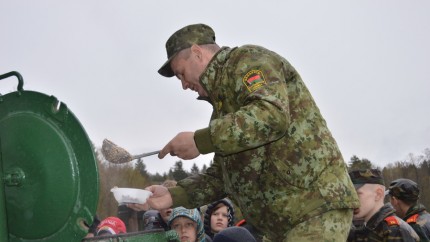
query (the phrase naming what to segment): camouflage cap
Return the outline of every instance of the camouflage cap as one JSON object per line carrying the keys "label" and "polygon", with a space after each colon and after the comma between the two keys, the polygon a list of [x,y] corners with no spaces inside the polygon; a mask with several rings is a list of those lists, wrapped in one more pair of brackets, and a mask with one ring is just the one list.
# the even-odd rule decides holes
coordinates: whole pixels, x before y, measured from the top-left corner
{"label": "camouflage cap", "polygon": [[413,181],[408,179],[401,178],[393,181],[390,183],[389,190],[388,194],[401,200],[413,202],[419,200],[420,190],[416,182]]}
{"label": "camouflage cap", "polygon": [[166,42],[167,60],[158,71],[158,73],[166,77],[170,77],[175,76],[171,68],[170,63],[174,56],[180,51],[184,49],[190,48],[194,44],[200,45],[207,44],[215,44],[215,34],[212,28],[204,24],[196,24],[192,25],[189,25],[182,28],[174,33],[170,37]]}
{"label": "camouflage cap", "polygon": [[358,189],[365,184],[376,184],[385,185],[381,170],[375,169],[364,169],[362,170],[356,170],[349,172],[349,174],[354,185],[356,189]]}

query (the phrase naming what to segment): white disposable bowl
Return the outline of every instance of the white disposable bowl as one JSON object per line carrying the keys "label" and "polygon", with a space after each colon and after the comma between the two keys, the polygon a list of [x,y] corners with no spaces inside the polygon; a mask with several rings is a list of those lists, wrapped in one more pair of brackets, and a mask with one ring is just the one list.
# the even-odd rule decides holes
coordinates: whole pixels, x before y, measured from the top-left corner
{"label": "white disposable bowl", "polygon": [[118,203],[133,203],[144,204],[148,198],[152,195],[152,192],[145,190],[141,189],[129,188],[121,188],[115,187],[111,189],[111,191],[114,195],[114,196]]}

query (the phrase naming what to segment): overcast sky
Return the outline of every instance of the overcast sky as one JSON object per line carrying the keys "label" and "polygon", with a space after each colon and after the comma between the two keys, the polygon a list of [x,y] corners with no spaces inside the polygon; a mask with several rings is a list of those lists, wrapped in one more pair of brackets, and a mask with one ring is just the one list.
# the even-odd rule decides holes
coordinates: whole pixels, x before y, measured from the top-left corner
{"label": "overcast sky", "polygon": [[[223,46],[239,46],[245,44],[258,44],[275,51],[288,59],[299,72],[312,93],[347,162],[353,154],[370,160],[379,166],[405,159],[409,153],[421,154],[430,144],[430,1],[369,0],[351,1],[338,0],[312,1],[307,0],[287,1],[209,1],[132,1],[128,0],[68,1],[2,1],[0,7],[0,74],[14,70],[20,72],[24,78],[24,89],[53,95],[66,104],[80,121],[94,144],[100,147],[105,137],[135,154],[161,149],[173,136],[182,131],[193,131],[207,126],[212,108],[208,103],[196,100],[197,94],[191,91],[183,91],[178,79],[159,76],[157,71],[166,59],[165,42],[174,31],[188,24],[206,23],[215,30],[218,43]],[[144,160],[150,173],[167,171],[179,159],[168,156],[161,161],[154,156]],[[0,93],[5,94],[16,90],[16,77],[0,81]],[[184,168],[189,169],[194,162],[200,167],[213,159],[211,154],[189,161],[184,161]]]}

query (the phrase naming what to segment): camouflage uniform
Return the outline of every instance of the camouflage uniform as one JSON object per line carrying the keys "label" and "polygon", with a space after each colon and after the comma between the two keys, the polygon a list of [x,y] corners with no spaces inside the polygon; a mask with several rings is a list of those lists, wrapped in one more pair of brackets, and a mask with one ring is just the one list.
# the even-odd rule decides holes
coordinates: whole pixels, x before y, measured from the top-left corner
{"label": "camouflage uniform", "polygon": [[[312,97],[298,73],[287,60],[275,53],[259,46],[248,45],[236,48],[223,47],[213,58],[200,78],[201,83],[209,95],[208,101],[212,104],[214,110],[208,128],[197,130],[194,137],[197,146],[201,154],[215,153],[213,163],[204,174],[193,176],[178,182],[178,187],[169,189],[172,195],[175,206],[197,207],[228,196],[240,207],[246,220],[274,241],[283,241],[288,233],[297,225],[332,210],[349,209],[347,214],[352,218],[352,209],[359,206],[358,198],[337,145]],[[348,227],[351,221],[346,221]]]}
{"label": "camouflage uniform", "polygon": [[403,218],[417,233],[422,241],[430,241],[430,215],[426,210],[426,209],[423,205],[419,204],[416,204],[410,208],[407,212],[406,216]]}
{"label": "camouflage uniform", "polygon": [[387,242],[392,241],[420,241],[418,236],[412,228],[405,222],[394,214],[395,211],[391,205],[387,203],[375,214],[369,220],[364,226],[356,228],[356,230],[352,232],[350,238],[349,236],[348,241],[383,241]]}
{"label": "camouflage uniform", "polygon": [[393,196],[409,204],[411,204],[403,219],[405,221],[416,231],[422,241],[430,241],[430,214],[426,210],[426,209],[423,205],[418,203],[418,201],[420,194],[420,190],[417,185],[414,181],[407,179],[401,178],[391,182],[389,188],[389,192],[390,196]]}
{"label": "camouflage uniform", "polygon": [[[356,220],[356,226],[352,227],[347,241],[419,241],[419,237],[412,228],[404,221],[395,215],[395,211],[389,202],[382,207],[382,199],[381,201],[381,207],[378,212],[373,215],[367,222]],[[366,184],[377,184],[385,187],[385,185],[382,173],[379,169],[365,169],[361,170],[354,170],[349,172],[349,175],[356,189],[359,189]]]}

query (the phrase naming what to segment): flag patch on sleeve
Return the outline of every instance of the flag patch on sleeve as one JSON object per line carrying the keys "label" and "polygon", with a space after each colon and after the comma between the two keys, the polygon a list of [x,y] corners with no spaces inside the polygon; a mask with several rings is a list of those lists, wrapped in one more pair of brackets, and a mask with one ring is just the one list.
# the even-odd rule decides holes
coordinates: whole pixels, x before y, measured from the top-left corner
{"label": "flag patch on sleeve", "polygon": [[252,92],[258,89],[264,85],[266,84],[266,82],[263,74],[262,71],[258,70],[250,70],[243,78],[243,82],[244,84],[247,88],[249,92]]}

